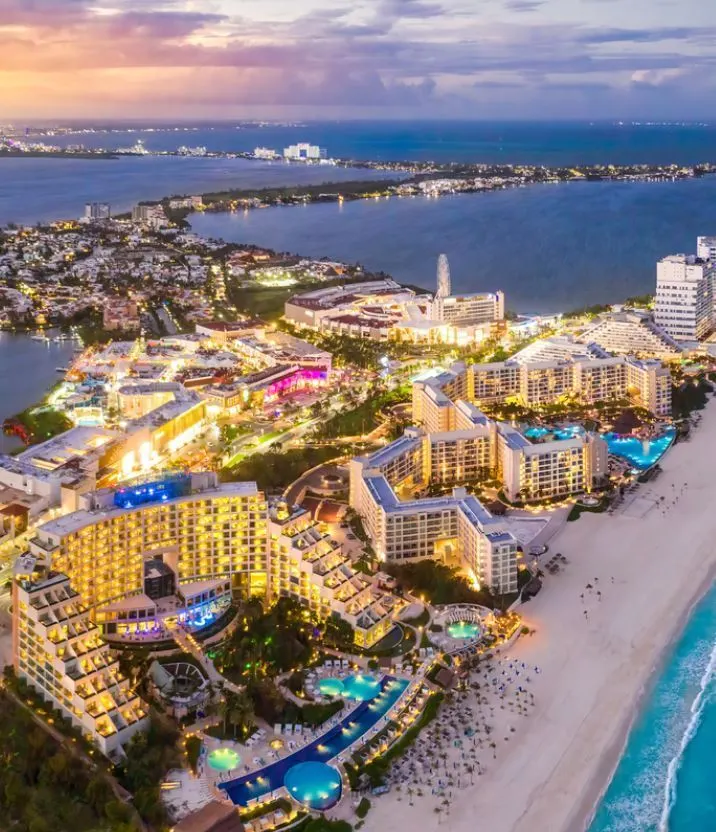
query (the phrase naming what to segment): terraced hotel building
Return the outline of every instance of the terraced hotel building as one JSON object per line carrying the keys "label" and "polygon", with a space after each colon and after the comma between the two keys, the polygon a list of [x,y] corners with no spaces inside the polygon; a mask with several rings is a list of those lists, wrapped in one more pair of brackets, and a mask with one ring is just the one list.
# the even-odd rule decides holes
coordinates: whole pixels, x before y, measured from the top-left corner
{"label": "terraced hotel building", "polygon": [[373,580],[353,569],[347,556],[306,511],[268,503],[255,483],[218,483],[214,473],[172,475],[123,488],[98,491],[81,497],[82,509],[42,525],[29,545],[36,562],[65,575],[107,638],[162,638],[178,624],[198,630],[215,620],[229,607],[232,596],[274,598],[284,595],[299,599],[324,617],[336,615],[351,623],[358,645],[370,647],[391,629],[397,600],[377,590]]}
{"label": "terraced hotel building", "polygon": [[50,573],[35,580],[27,576],[13,584],[13,638],[15,671],[18,677],[25,680],[54,708],[59,709],[86,738],[97,745],[106,755],[111,755],[138,731],[146,729],[148,723],[146,706],[131,689],[109,647],[102,638],[79,594],[71,586],[67,575]]}

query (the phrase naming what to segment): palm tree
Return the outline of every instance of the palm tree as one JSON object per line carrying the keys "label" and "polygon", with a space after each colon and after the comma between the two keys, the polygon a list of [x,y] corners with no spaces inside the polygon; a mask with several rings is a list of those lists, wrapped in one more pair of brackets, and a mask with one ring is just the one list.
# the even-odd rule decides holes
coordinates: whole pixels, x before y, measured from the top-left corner
{"label": "palm tree", "polygon": [[237,728],[243,736],[252,724],[253,725],[255,714],[254,716],[253,703],[245,691],[238,693],[232,690],[226,690],[224,699],[220,708],[224,725],[224,733],[227,734],[227,725],[231,725],[233,730],[233,736],[236,737]]}

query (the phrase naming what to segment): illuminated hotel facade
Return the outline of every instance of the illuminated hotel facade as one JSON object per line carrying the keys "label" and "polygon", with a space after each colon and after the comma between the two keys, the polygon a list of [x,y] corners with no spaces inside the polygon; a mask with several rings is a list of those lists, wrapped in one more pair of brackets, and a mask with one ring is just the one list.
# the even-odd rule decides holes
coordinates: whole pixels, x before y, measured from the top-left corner
{"label": "illuminated hotel facade", "polygon": [[[517,543],[505,522],[493,517],[464,487],[498,477],[508,499],[517,501],[564,497],[589,492],[608,475],[608,446],[601,437],[583,432],[546,442],[532,442],[509,425],[491,420],[472,403],[477,385],[488,385],[491,398],[504,398],[521,378],[533,397],[544,401],[558,389],[562,395],[574,373],[573,365],[560,364],[557,373],[544,376],[541,366],[524,368],[518,364],[501,363],[467,369],[464,365],[413,384],[413,417],[421,427],[408,428],[401,437],[369,456],[354,458],[350,464],[350,504],[360,515],[379,558],[387,562],[433,558],[463,563],[480,583],[504,594],[516,591]],[[599,363],[599,375],[589,374],[590,381],[600,390],[609,389],[614,367]],[[421,499],[419,495],[428,485],[453,486],[452,495]],[[489,374],[489,384],[480,374]]]}
{"label": "illuminated hotel facade", "polygon": [[399,598],[378,588],[374,578],[354,569],[350,558],[342,551],[342,546],[321,529],[308,512],[301,508],[289,509],[284,502],[270,506],[269,523],[271,542],[271,594],[272,598],[291,597],[307,605],[322,618],[338,616],[353,626],[355,643],[360,647],[369,648],[379,641],[392,629],[394,616],[403,605]]}
{"label": "illuminated hotel facade", "polygon": [[73,589],[66,575],[49,572],[39,577],[26,576],[13,584],[13,631],[14,665],[16,675],[27,682],[42,698],[61,713],[107,756],[112,755],[136,733],[148,727],[147,707],[130,687],[129,681],[121,674],[119,664],[102,638],[79,594]]}
{"label": "illuminated hotel facade", "polygon": [[350,504],[362,518],[366,530],[380,560],[387,562],[398,562],[434,558],[450,563],[461,563],[481,585],[489,587],[497,593],[507,594],[517,592],[517,541],[503,521],[492,516],[476,498],[460,487],[454,489],[450,496],[416,499],[411,495],[430,482],[449,484],[462,475],[467,480],[483,471],[484,462],[493,467],[496,442],[494,427],[474,408],[471,413],[473,427],[455,432],[432,435],[415,428],[408,429],[402,437],[370,456],[354,458],[350,463]]}
{"label": "illuminated hotel facade", "polygon": [[623,356],[607,356],[577,360],[527,361],[514,360],[475,365],[456,363],[451,368],[431,377],[416,381],[413,385],[413,418],[431,431],[451,429],[447,422],[451,417],[453,401],[463,400],[479,406],[504,402],[513,399],[528,407],[546,405],[567,397],[574,397],[588,403],[624,398],[660,417],[671,417],[671,372],[658,360],[644,360]]}
{"label": "illuminated hotel facade", "polygon": [[[157,631],[177,621],[200,622],[227,605],[232,592],[263,596],[267,592],[269,561],[265,497],[253,483],[218,484],[216,474],[206,473],[172,477],[122,489],[107,489],[82,496],[81,510],[44,524],[30,542],[30,552],[66,575],[107,635]],[[152,570],[172,572],[179,603],[175,611],[170,610],[166,622],[154,597],[147,593],[146,581],[151,580]]]}
{"label": "illuminated hotel facade", "polygon": [[398,600],[378,590],[373,581],[352,568],[350,559],[305,510],[270,506],[254,482],[218,484],[216,474],[180,474],[86,494],[80,498],[81,509],[40,526],[29,544],[30,554],[40,566],[65,574],[106,638],[155,640],[168,637],[175,626],[197,631],[217,620],[229,607],[233,597],[276,598],[284,594],[305,603],[323,617],[337,615],[352,625],[358,646],[370,647],[392,628]]}

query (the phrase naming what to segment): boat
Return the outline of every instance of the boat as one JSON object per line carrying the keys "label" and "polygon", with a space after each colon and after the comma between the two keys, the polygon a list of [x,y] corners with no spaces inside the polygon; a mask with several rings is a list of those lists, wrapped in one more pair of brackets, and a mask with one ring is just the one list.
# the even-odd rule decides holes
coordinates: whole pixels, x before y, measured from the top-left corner
{"label": "boat", "polygon": [[33,340],[42,341],[46,342],[50,340],[49,339],[46,335],[32,335],[31,338]]}
{"label": "boat", "polygon": [[65,367],[55,367],[56,371],[60,373],[65,373],[69,372],[69,368]]}

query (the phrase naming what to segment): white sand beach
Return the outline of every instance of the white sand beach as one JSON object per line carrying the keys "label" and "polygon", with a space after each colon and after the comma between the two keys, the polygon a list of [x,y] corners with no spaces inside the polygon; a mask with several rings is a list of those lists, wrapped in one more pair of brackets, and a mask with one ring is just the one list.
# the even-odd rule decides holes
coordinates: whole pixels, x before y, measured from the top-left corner
{"label": "white sand beach", "polygon": [[[666,647],[677,636],[693,604],[711,584],[716,563],[716,477],[713,466],[716,455],[716,405],[710,403],[690,441],[677,444],[662,460],[663,471],[654,482],[639,486],[635,500],[614,514],[584,515],[576,522],[568,523],[550,546],[550,555],[561,551],[569,562],[555,575],[547,574],[542,592],[520,610],[536,634],[521,638],[509,653],[514,666],[540,667],[527,684],[531,704],[520,711],[515,703],[516,678],[503,698],[483,694],[492,683],[474,674],[481,688],[460,699],[439,721],[447,725],[460,710],[479,725],[491,724],[490,741],[472,757],[465,741],[456,747],[454,738],[465,733],[461,722],[452,735],[441,739],[446,757],[434,766],[433,779],[440,774],[445,794],[435,795],[431,785],[407,788],[411,779],[426,778],[424,757],[436,735],[419,740],[401,775],[407,779],[400,788],[374,800],[364,826],[369,832],[400,828],[428,831],[447,827],[453,832],[473,832],[476,828],[499,832],[582,832],[618,761],[641,696]],[[465,767],[477,762],[482,773],[461,774]]]}

